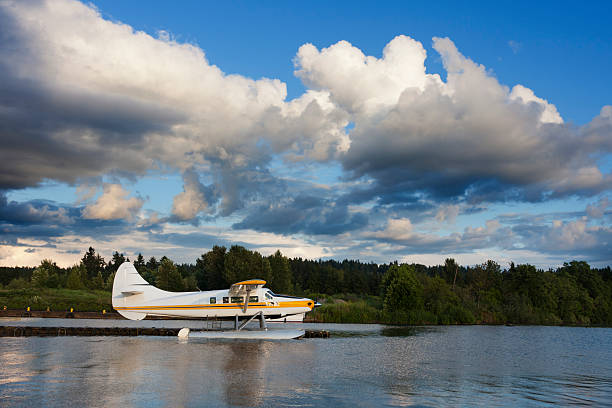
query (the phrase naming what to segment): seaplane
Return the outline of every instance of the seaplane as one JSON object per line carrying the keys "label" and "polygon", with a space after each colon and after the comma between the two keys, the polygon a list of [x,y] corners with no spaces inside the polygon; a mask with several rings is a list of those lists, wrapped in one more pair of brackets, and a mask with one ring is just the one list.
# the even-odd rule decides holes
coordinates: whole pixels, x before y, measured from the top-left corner
{"label": "seaplane", "polygon": [[[148,283],[130,262],[124,262],[118,269],[114,277],[112,293],[112,304],[114,309],[124,317],[131,320],[141,320],[148,316],[159,316],[173,318],[228,320],[234,320],[234,329],[229,331],[218,330],[194,331],[187,328],[181,329],[177,335],[181,338],[198,337],[219,338],[289,339],[302,337],[305,330],[281,329],[268,330],[266,319],[281,319],[289,316],[302,315],[319,305],[312,299],[276,294],[263,286],[267,283],[259,278],[233,283],[229,289],[189,292],[171,292],[160,289]],[[255,318],[259,318],[259,330],[242,330]]]}

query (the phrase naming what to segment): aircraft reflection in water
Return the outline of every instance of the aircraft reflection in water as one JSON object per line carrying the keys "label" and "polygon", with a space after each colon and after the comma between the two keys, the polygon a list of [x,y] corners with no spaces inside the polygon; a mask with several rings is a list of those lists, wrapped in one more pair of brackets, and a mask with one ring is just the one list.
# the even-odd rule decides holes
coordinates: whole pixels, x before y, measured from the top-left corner
{"label": "aircraft reflection in water", "polygon": [[[123,345],[126,359],[118,364],[117,368],[121,373],[121,382],[130,386],[122,389],[122,394],[106,401],[115,405],[152,405],[177,407],[186,406],[234,406],[247,407],[285,405],[298,395],[312,395],[316,372],[311,364],[316,358],[316,344],[304,341],[291,342],[263,341],[174,342],[163,339],[155,342],[137,340]],[[129,358],[130,353],[138,358]],[[129,391],[130,387],[138,392]]]}
{"label": "aircraft reflection in water", "polygon": [[[257,316],[260,320],[260,329],[266,329],[266,319],[276,319],[303,314],[312,310],[317,304],[311,299],[275,294],[264,286],[266,281],[254,279],[235,283],[228,289],[192,292],[168,292],[155,287],[144,280],[130,262],[124,262],[117,271],[113,283],[112,300],[113,308],[126,318],[139,321],[149,315],[182,318],[202,318],[235,319],[235,332],[239,331],[250,321]],[[278,338],[291,338],[300,336],[296,330],[286,332],[284,337],[280,331],[274,331]],[[254,333],[235,333],[235,337],[244,337],[253,338]],[[248,319],[239,326],[240,318]],[[212,337],[220,333],[209,333],[208,336]],[[272,332],[265,338],[274,338]],[[189,336],[189,329],[184,335]]]}

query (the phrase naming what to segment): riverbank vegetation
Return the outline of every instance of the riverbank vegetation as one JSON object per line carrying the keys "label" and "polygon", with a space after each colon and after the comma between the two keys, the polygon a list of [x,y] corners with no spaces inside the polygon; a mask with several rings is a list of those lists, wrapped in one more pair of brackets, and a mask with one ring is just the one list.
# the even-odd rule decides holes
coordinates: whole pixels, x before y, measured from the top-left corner
{"label": "riverbank vegetation", "polygon": [[[612,272],[610,268],[592,268],[584,261],[571,261],[556,269],[542,270],[527,264],[519,265],[511,264],[505,269],[493,261],[473,266],[460,266],[452,259],[446,259],[443,265],[432,266],[393,263],[381,265],[354,261],[288,259],[278,252],[268,257],[239,246],[228,248],[216,246],[196,260],[195,264],[177,264],[166,257],[145,259],[140,253],[132,263],[147,281],[163,289],[174,291],[219,289],[241,280],[255,277],[265,279],[272,291],[306,296],[316,299],[323,305],[308,316],[316,321],[352,323],[447,324],[500,324],[595,325],[612,326]],[[67,310],[71,307],[83,311],[110,310],[110,294],[115,271],[128,258],[116,251],[107,263],[93,248],[88,248],[78,265],[61,269],[51,260],[43,260],[38,267],[0,267],[0,305],[18,309],[30,306],[34,310]]]}

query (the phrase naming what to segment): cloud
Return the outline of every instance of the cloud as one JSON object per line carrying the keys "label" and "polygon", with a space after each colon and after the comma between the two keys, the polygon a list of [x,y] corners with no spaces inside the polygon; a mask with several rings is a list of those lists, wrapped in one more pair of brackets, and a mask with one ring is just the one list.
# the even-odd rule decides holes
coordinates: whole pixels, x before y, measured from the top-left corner
{"label": "cloud", "polygon": [[454,222],[459,213],[460,209],[458,205],[442,205],[438,210],[435,217],[437,221],[442,222],[446,221],[452,223]]}
{"label": "cloud", "polygon": [[395,241],[404,241],[408,240],[414,236],[413,232],[413,228],[412,224],[409,219],[405,218],[398,219],[389,219],[386,227],[384,230],[375,232],[367,235],[369,235],[376,238],[380,238]]}
{"label": "cloud", "polygon": [[210,187],[205,186],[200,182],[196,171],[189,169],[183,174],[184,188],[183,192],[174,197],[172,208],[172,214],[180,220],[191,220],[197,217],[198,214],[205,211],[209,208],[209,201],[214,199],[215,191]]}
{"label": "cloud", "polygon": [[306,85],[322,91],[329,92],[332,100],[351,113],[364,114],[372,114],[383,108],[395,105],[403,91],[408,88],[423,90],[428,83],[440,83],[439,75],[426,74],[424,63],[427,54],[421,43],[406,36],[401,35],[396,37],[384,48],[382,58],[378,59],[374,57],[364,55],[363,52],[346,41],[341,41],[320,51],[313,44],[305,44],[299,48],[295,61],[297,67],[296,74]]}
{"label": "cloud", "polygon": [[585,211],[589,217],[594,218],[602,218],[606,213],[606,211],[610,203],[608,198],[606,197],[601,199],[595,204],[591,204],[587,206]]}
{"label": "cloud", "polygon": [[549,103],[545,100],[536,96],[532,90],[519,84],[514,86],[509,96],[510,100],[522,102],[524,104],[534,103],[534,109],[541,111],[539,119],[541,123],[556,123],[560,124],[564,122],[559,114],[555,106]]}
{"label": "cloud", "polygon": [[339,204],[333,201],[314,196],[298,195],[293,198],[283,200],[279,202],[272,201],[267,204],[256,207],[240,222],[233,225],[233,229],[249,229],[280,234],[290,234],[303,233],[311,235],[336,235],[364,227],[368,222],[368,215],[358,212],[351,212],[347,206]]}
{"label": "cloud", "polygon": [[447,73],[446,81],[425,72],[425,52],[419,43],[400,35],[389,43],[380,59],[365,55],[347,42],[341,42],[319,51],[310,44],[301,48],[296,59],[298,66],[297,74],[309,85],[330,93],[331,100],[351,113],[354,127],[349,134],[351,147],[340,158],[346,173],[354,179],[368,179],[374,181],[362,193],[363,200],[375,199],[384,202],[406,193],[438,200],[460,199],[472,203],[503,201],[541,201],[550,197],[585,196],[595,195],[612,187],[612,175],[603,173],[594,163],[597,158],[611,152],[612,110],[606,108],[590,124],[580,127],[564,123],[555,106],[519,83],[511,91],[482,66],[463,56],[449,38],[434,38],[434,48],[440,55]]}
{"label": "cloud", "polygon": [[5,1],[0,6],[0,119],[3,124],[0,135],[4,147],[0,153],[0,188],[15,189],[38,185],[43,180],[50,179],[72,184],[109,175],[134,178],[158,169],[185,170],[197,166],[215,172],[226,213],[242,207],[242,203],[231,203],[234,186],[228,184],[243,172],[253,172],[265,167],[274,152],[326,160],[346,143],[344,127],[348,123],[344,114],[328,101],[326,93],[310,92],[290,102],[286,102],[286,85],[279,80],[265,78],[253,80],[240,75],[227,75],[216,66],[209,63],[203,50],[194,45],[177,43],[168,34],[155,38],[124,24],[103,19],[95,8],[75,1],[58,0],[29,2]]}
{"label": "cloud", "polygon": [[105,183],[103,187],[103,193],[96,202],[85,207],[83,211],[83,217],[87,219],[113,220],[122,219],[131,219],[140,209],[145,201],[136,197],[129,197],[129,192],[123,189],[121,185]]}
{"label": "cloud", "polygon": [[44,200],[34,200],[29,202],[21,203],[13,201],[9,202],[5,194],[0,191],[0,222],[4,221],[13,224],[25,225],[36,224],[70,224],[74,222],[73,217],[78,216],[78,211],[73,211],[68,207],[60,206],[53,202]]}

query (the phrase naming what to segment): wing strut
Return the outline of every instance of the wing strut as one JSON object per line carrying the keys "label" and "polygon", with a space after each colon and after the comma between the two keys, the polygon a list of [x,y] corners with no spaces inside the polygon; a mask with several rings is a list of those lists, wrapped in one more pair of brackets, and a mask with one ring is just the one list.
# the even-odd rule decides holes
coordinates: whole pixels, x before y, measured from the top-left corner
{"label": "wing strut", "polygon": [[246,295],[243,308],[243,313],[246,313],[248,306],[248,304],[250,296],[251,290],[250,286],[247,286],[246,291]]}

